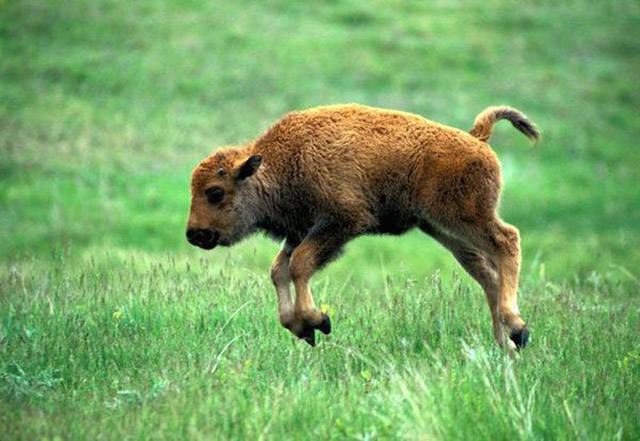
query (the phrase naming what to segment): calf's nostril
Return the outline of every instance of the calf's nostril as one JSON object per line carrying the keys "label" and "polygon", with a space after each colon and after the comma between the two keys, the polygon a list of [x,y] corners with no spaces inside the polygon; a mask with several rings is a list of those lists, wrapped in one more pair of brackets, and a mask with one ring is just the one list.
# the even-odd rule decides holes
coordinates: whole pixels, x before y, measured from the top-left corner
{"label": "calf's nostril", "polygon": [[202,229],[204,230],[200,230],[200,240],[203,242],[207,242],[211,239],[213,235],[211,231],[210,230],[206,230]]}

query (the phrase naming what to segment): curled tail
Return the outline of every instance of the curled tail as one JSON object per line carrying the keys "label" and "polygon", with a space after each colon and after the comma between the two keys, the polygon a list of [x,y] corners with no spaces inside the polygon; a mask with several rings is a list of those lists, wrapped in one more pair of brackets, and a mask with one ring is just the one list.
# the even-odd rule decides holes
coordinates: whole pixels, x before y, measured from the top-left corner
{"label": "curled tail", "polygon": [[513,108],[506,106],[493,106],[484,110],[477,116],[471,129],[470,134],[482,141],[487,141],[492,133],[493,127],[496,122],[502,119],[506,119],[510,121],[514,127],[530,139],[537,142],[540,138],[540,132],[533,122],[528,119],[523,113]]}

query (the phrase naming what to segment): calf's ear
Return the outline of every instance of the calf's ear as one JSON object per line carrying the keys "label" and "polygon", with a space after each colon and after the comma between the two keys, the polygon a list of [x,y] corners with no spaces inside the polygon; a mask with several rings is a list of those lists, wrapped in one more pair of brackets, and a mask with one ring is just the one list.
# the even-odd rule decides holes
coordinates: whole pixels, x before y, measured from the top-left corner
{"label": "calf's ear", "polygon": [[235,177],[236,180],[243,180],[253,175],[257,171],[261,164],[262,160],[262,155],[257,154],[251,156],[243,163],[239,167]]}

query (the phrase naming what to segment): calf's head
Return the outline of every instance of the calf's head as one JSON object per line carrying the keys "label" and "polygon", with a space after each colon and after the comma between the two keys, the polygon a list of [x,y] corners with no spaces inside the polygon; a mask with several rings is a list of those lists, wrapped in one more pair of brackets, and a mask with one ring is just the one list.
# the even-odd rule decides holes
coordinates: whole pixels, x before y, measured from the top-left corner
{"label": "calf's head", "polygon": [[191,204],[186,236],[191,244],[209,250],[217,245],[228,246],[234,244],[253,231],[256,213],[255,192],[252,188],[251,181],[261,164],[262,159],[261,155],[243,156],[235,150],[214,153],[197,165],[192,174],[191,189]]}

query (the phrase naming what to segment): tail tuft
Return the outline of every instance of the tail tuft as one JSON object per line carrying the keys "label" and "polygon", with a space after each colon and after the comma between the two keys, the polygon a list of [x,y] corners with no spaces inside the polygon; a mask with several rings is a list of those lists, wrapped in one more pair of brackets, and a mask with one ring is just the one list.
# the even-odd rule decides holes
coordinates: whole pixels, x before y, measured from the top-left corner
{"label": "tail tuft", "polygon": [[528,119],[523,113],[513,108],[506,106],[494,106],[486,109],[479,114],[476,118],[470,133],[473,136],[484,142],[488,140],[492,133],[494,124],[498,121],[504,119],[509,120],[515,128],[521,132],[531,140],[536,141],[540,140],[540,132],[533,122]]}

